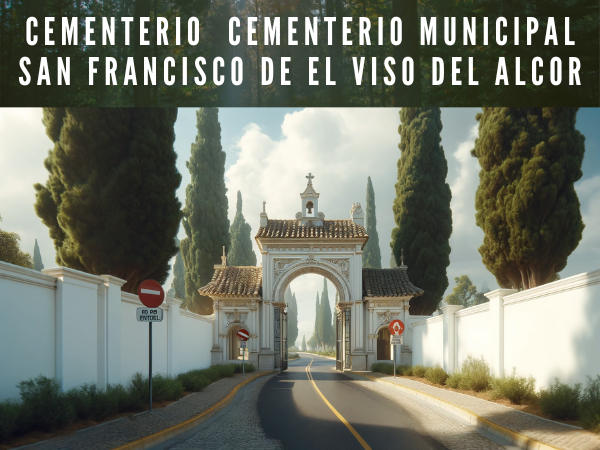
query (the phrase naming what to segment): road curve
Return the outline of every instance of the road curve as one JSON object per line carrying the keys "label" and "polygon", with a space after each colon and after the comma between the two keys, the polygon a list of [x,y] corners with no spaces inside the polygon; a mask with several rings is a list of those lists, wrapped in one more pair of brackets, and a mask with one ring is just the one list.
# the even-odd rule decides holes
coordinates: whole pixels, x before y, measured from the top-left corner
{"label": "road curve", "polygon": [[[301,359],[290,361],[288,370],[268,381],[259,395],[258,408],[262,427],[267,437],[280,441],[287,450],[297,449],[341,448],[345,450],[378,449],[410,449],[439,450],[447,448],[425,432],[417,421],[399,404],[355,382],[348,376],[334,370],[336,362],[331,359],[314,355],[302,354]],[[309,377],[313,379],[317,390]]]}

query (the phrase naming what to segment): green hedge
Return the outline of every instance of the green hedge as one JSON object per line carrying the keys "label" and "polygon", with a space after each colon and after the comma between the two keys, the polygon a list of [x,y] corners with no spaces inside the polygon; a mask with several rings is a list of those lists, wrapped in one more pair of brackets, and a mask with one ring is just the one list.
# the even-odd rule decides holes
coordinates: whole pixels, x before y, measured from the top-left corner
{"label": "green hedge", "polygon": [[[19,383],[21,402],[9,401],[0,402],[0,442],[6,442],[11,436],[20,435],[36,430],[52,432],[64,427],[76,419],[102,421],[111,416],[124,412],[140,411],[148,401],[149,379],[140,373],[135,373],[127,385],[109,385],[105,391],[94,385],[85,384],[78,388],[72,389],[65,393],[61,392],[57,380],[42,376]],[[211,366],[206,369],[189,371],[174,377],[161,374],[153,375],[153,402],[172,401],[182,398],[184,391],[200,391],[210,384],[222,378],[231,377],[236,372],[241,372],[242,366],[237,364]],[[245,372],[252,372],[257,369],[249,363],[245,365]]]}

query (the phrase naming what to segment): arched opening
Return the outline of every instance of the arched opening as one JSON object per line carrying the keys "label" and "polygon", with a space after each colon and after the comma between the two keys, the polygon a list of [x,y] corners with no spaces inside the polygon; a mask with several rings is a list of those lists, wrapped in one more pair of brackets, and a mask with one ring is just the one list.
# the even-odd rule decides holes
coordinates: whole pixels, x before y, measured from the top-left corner
{"label": "arched opening", "polygon": [[312,214],[312,210],[314,207],[313,203],[312,201],[308,201],[306,205],[307,211],[307,213]]}
{"label": "arched opening", "polygon": [[247,362],[249,355],[248,352],[248,348],[244,349],[240,348],[240,341],[237,335],[237,331],[243,327],[240,325],[235,325],[237,326],[232,326],[228,333],[227,342],[228,340],[228,360],[242,360],[243,356],[242,350],[245,351],[245,358]]}
{"label": "arched opening", "polygon": [[391,354],[390,335],[389,331],[387,327],[384,327],[379,330],[377,337],[377,360],[391,360]]}

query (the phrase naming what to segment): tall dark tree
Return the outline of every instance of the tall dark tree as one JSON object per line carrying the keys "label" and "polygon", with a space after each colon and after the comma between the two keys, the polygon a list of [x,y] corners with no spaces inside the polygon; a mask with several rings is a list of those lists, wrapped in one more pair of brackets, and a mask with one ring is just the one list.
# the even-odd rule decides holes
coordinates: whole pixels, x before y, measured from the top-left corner
{"label": "tall dark tree", "polygon": [[448,285],[446,270],[449,264],[450,247],[449,240],[452,230],[452,220],[450,207],[451,195],[450,186],[446,183],[447,165],[442,145],[440,133],[442,129],[440,108],[402,108],[400,112],[401,124],[399,128],[401,139],[399,146],[401,156],[398,162],[398,179],[393,207],[394,216],[397,227],[392,231],[391,247],[396,261],[400,263],[402,249],[404,249],[404,260],[408,266],[408,274],[411,282],[425,291],[423,295],[410,300],[410,315],[430,314],[436,310]]}
{"label": "tall dark tree", "polygon": [[321,328],[320,324],[321,308],[319,298],[319,293],[317,292],[316,302],[315,309],[315,317],[314,330],[313,335],[309,341],[313,341],[318,348],[318,344],[321,344]]}
{"label": "tall dark tree", "polygon": [[484,243],[479,249],[483,262],[501,287],[532,288],[555,280],[558,272],[565,268],[569,256],[579,244],[584,226],[574,183],[582,177],[581,168],[585,150],[584,136],[575,129],[577,108],[484,108],[482,114],[478,114],[479,135],[472,153],[478,160],[481,167],[480,182],[476,196],[476,224],[484,230]]}
{"label": "tall dark tree", "polygon": [[303,335],[303,337],[301,345],[301,349],[302,351],[306,351],[307,349],[307,343],[305,337],[305,335]]}
{"label": "tall dark tree", "polygon": [[197,112],[197,133],[195,141],[191,146],[191,156],[186,165],[191,175],[191,181],[186,188],[186,199],[182,223],[187,237],[182,240],[180,246],[186,271],[186,305],[188,309],[203,314],[210,314],[213,310],[212,298],[199,295],[198,289],[211,281],[214,271],[214,264],[220,261],[223,246],[229,248],[229,221],[227,217],[228,208],[227,191],[224,180],[225,162],[226,155],[221,146],[221,129],[218,117],[218,108],[200,108]]}
{"label": "tall dark tree", "polygon": [[36,238],[34,246],[33,267],[34,270],[40,271],[45,268],[44,267],[37,239]]}
{"label": "tall dark tree", "polygon": [[330,305],[326,278],[322,278],[324,282],[320,305],[319,330],[319,337],[323,348],[333,345],[334,335],[332,325],[332,314]]}
{"label": "tall dark tree", "polygon": [[257,260],[256,255],[252,249],[251,230],[251,226],[246,222],[242,212],[242,196],[239,190],[237,194],[236,215],[230,229],[231,246],[228,255],[228,261],[233,266],[256,266]]}
{"label": "tall dark tree", "polygon": [[173,148],[177,108],[130,108],[108,109],[86,108],[45,108],[43,119],[48,137],[55,143],[44,163],[50,175],[46,185],[36,184],[35,211],[49,229],[56,251],[56,262],[60,265],[95,274],[108,274],[127,280],[122,290],[135,293],[140,282],[149,277],[163,283],[168,275],[170,259],[178,252],[174,240],[181,217],[181,205],[175,194],[182,179],[175,166],[177,156]]}
{"label": "tall dark tree", "polygon": [[[174,276],[172,285],[175,292],[175,296],[181,300],[186,300],[185,281],[185,269],[182,256],[180,251],[178,251],[175,261],[173,269]],[[181,246],[178,238],[175,238],[177,247]]]}
{"label": "tall dark tree", "polygon": [[298,325],[298,311],[297,302],[295,294],[290,291],[291,295],[288,304],[288,321],[287,325],[288,335],[288,344],[295,346],[297,341],[299,332]]}
{"label": "tall dark tree", "polygon": [[375,198],[374,190],[370,176],[368,178],[366,196],[366,230],[369,237],[368,241],[363,251],[363,267],[368,268],[381,268],[381,255],[377,230]]}

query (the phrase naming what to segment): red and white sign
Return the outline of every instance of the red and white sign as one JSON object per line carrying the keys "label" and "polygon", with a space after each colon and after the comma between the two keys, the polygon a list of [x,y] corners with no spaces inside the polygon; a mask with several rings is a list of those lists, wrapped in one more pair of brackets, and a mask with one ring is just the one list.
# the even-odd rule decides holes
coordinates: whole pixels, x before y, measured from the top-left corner
{"label": "red and white sign", "polygon": [[245,329],[239,329],[237,332],[237,336],[240,340],[245,341],[247,341],[248,340],[250,336],[249,332]]}
{"label": "red and white sign", "polygon": [[396,335],[401,336],[404,330],[404,325],[402,321],[400,320],[394,320],[392,321],[391,321],[388,327],[389,331],[392,336]]}
{"label": "red and white sign", "polygon": [[163,303],[165,296],[164,290],[160,284],[154,280],[148,279],[141,283],[138,289],[138,296],[140,300],[143,304],[149,308],[156,308]]}

